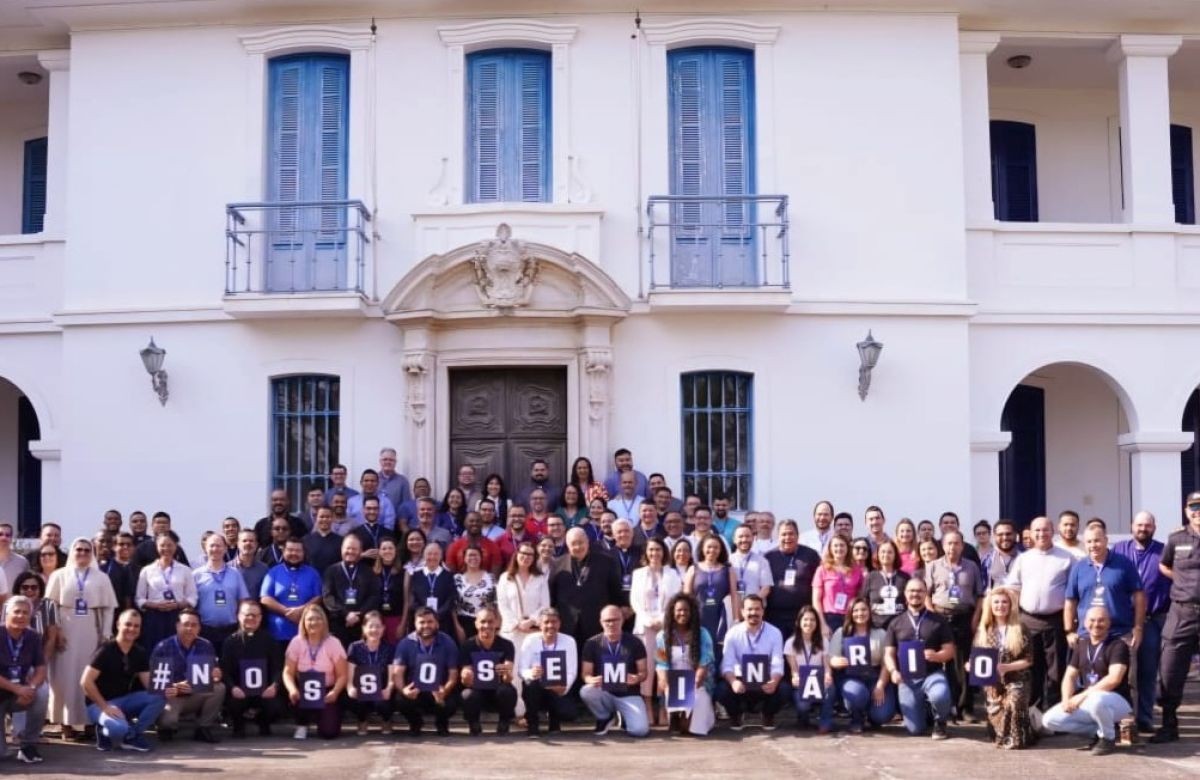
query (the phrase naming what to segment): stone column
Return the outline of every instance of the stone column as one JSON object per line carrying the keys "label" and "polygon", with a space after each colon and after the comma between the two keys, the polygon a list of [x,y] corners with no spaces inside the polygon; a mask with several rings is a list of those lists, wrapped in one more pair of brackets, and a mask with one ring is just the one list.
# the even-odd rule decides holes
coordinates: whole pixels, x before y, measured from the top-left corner
{"label": "stone column", "polygon": [[960,34],[960,79],[964,165],[965,213],[967,227],[990,223],[994,219],[990,143],[990,115],[988,69],[987,58],[1000,42],[1000,36],[992,33],[964,32]]}
{"label": "stone column", "polygon": [[47,190],[43,232],[58,237],[65,235],[67,210],[67,167],[68,163],[70,58],[70,50],[51,50],[37,53],[39,64],[49,72],[49,102],[47,122]]}
{"label": "stone column", "polygon": [[[1161,529],[1174,529],[1182,523],[1181,466],[1180,454],[1192,444],[1193,434],[1180,431],[1139,431],[1118,436],[1119,447],[1131,455],[1131,516],[1143,510],[1153,513]],[[1130,533],[1130,528],[1110,528],[1109,533]]]}
{"label": "stone column", "polygon": [[967,529],[980,519],[987,519],[994,523],[1000,516],[999,461],[998,454],[1007,449],[1011,442],[1011,433],[1006,431],[973,431],[970,444],[971,454],[970,460],[971,468],[971,514],[969,519],[964,519],[962,526]]}

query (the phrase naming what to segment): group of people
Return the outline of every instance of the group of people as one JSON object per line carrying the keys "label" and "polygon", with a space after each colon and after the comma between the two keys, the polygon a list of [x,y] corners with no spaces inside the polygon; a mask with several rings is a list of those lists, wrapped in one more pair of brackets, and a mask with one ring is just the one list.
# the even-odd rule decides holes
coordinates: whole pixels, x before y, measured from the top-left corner
{"label": "group of people", "polygon": [[1132,539],[1110,549],[1104,520],[1081,521],[1072,511],[1057,519],[1035,518],[1025,545],[1012,521],[978,522],[969,545],[949,511],[934,524],[901,519],[889,533],[882,508],[868,507],[859,537],[851,515],[818,501],[809,529],[761,510],[735,517],[725,496],[676,498],[661,474],[641,475],[627,449],[615,452],[613,474],[599,482],[585,457],[574,461],[570,483],[555,489],[544,460],[531,464],[529,484],[512,494],[494,473],[476,490],[474,468],[464,465],[439,503],[422,477],[410,482],[395,470],[396,453],[386,448],[353,490],[340,464],[295,514],[284,490],[271,492],[269,514],[249,528],[230,516],[199,540],[203,558],[193,568],[167,514],[105,512],[102,529],[61,549],[61,528],[48,522],[29,560],[12,551],[13,528],[0,523],[0,593],[7,594],[0,657],[0,720],[10,713],[20,761],[40,762],[37,745],[45,721],[62,725],[64,738],[94,738],[97,749],[149,750],[148,729],[167,742],[187,723],[195,740],[214,743],[222,721],[237,738],[291,714],[296,738],[337,736],[350,715],[363,735],[374,721],[388,734],[398,713],[418,735],[429,717],[441,735],[460,709],[472,736],[481,733],[483,713],[495,712],[499,735],[517,726],[536,737],[589,710],[601,735],[618,726],[637,737],[657,726],[704,736],[722,716],[737,731],[752,712],[769,731],[784,708],[795,708],[798,726],[830,734],[839,718],[851,735],[900,719],[906,732],[946,739],[951,721],[986,719],[988,734],[1000,749],[1028,748],[1045,730],[1082,734],[1095,755],[1112,752],[1120,720],[1133,714],[1139,731],[1152,731],[1156,699],[1163,715],[1152,742],[1178,740],[1178,707],[1200,629],[1200,492],[1187,496],[1184,526],[1160,543],[1150,513],[1135,516]]}

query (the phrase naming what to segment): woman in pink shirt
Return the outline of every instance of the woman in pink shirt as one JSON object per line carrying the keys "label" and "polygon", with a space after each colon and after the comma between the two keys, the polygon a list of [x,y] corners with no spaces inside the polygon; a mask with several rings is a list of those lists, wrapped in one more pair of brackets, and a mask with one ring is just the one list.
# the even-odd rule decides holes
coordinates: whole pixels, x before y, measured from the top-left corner
{"label": "woman in pink shirt", "polygon": [[900,554],[899,569],[910,576],[922,565],[917,548],[917,536],[916,527],[910,519],[902,518],[896,526],[893,539]]}
{"label": "woman in pink shirt", "polygon": [[346,652],[340,642],[330,634],[327,617],[322,607],[316,604],[310,604],[302,610],[298,635],[289,642],[285,654],[283,680],[292,704],[297,707],[295,739],[307,739],[309,725],[315,725],[320,737],[331,740],[341,733],[341,714],[338,700],[348,681],[348,664]]}
{"label": "woman in pink shirt", "polygon": [[821,565],[814,574],[812,585],[813,606],[821,616],[821,632],[827,641],[836,629],[841,627],[850,603],[857,595],[863,583],[864,573],[862,566],[854,564],[851,557],[851,541],[846,535],[838,534],[832,538],[826,548]]}

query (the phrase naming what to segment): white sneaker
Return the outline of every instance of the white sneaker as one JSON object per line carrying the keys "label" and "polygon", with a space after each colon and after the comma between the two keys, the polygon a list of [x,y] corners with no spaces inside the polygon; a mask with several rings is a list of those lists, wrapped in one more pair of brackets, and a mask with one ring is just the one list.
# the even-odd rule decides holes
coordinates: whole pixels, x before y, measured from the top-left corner
{"label": "white sneaker", "polygon": [[305,740],[308,735],[308,730],[306,726],[297,726],[294,732],[293,738],[296,740]]}

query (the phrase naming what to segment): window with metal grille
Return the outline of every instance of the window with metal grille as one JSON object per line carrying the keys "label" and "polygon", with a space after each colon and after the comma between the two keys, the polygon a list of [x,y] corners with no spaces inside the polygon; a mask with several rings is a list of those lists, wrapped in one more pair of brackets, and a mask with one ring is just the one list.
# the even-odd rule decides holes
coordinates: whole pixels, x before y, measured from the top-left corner
{"label": "window with metal grille", "polygon": [[733,508],[741,510],[749,507],[752,499],[753,477],[753,375],[740,372],[707,371],[683,374],[681,378],[683,471],[684,491],[700,496],[707,504],[717,495],[725,495]]}
{"label": "window with metal grille", "polygon": [[338,461],[340,422],[340,381],[338,377],[325,375],[302,375],[273,379],[271,385],[271,487],[285,489],[289,495],[293,512],[300,512],[304,505],[304,492],[312,486],[328,487],[328,474]]}

